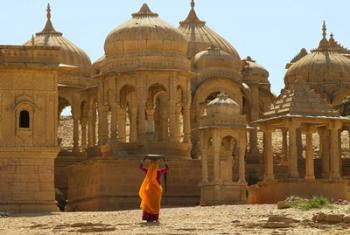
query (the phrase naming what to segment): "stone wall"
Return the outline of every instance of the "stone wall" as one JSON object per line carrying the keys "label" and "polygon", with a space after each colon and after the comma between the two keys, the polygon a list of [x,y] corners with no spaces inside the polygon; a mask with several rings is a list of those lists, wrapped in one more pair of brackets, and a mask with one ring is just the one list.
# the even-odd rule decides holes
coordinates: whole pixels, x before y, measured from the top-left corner
{"label": "stone wall", "polygon": [[63,194],[64,195],[56,195],[56,200],[59,199],[65,199],[67,194],[68,180],[68,178],[67,167],[79,162],[83,160],[84,158],[85,157],[83,153],[62,152],[62,150],[58,155],[54,162],[54,174],[55,188],[59,189]]}
{"label": "stone wall", "polygon": [[[136,160],[122,160],[102,158],[98,158],[85,161],[68,167],[69,172],[68,179],[68,209],[74,211],[99,211],[138,208],[140,203],[138,192],[144,176],[144,174],[139,168],[140,161]],[[164,190],[163,195],[162,204],[168,206],[187,206],[199,204],[200,190],[199,186],[201,175],[200,161],[196,160],[178,160],[176,161],[168,161],[169,169],[167,176],[167,190]]]}
{"label": "stone wall", "polygon": [[54,199],[55,192],[54,189],[54,158],[57,154],[56,149],[52,149],[50,154],[48,149],[42,150],[46,152],[45,154],[41,153],[39,150],[35,151],[28,150],[19,152],[5,152],[0,150],[0,211],[19,212],[25,212],[56,211],[57,209]]}

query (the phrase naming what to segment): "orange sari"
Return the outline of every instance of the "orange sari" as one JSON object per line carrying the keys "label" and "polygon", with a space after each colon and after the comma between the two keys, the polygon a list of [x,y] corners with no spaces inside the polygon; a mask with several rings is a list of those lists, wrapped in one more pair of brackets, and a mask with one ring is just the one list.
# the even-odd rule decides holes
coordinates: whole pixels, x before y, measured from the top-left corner
{"label": "orange sari", "polygon": [[161,199],[163,189],[162,187],[157,180],[158,163],[154,161],[148,169],[147,172],[139,191],[139,195],[141,199],[141,203],[140,208],[145,212],[156,215],[159,214],[160,209]]}

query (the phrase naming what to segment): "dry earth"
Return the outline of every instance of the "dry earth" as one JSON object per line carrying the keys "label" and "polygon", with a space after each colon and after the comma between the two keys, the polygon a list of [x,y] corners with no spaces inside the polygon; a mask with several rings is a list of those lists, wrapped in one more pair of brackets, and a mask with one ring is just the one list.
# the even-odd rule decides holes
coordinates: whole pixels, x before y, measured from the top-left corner
{"label": "dry earth", "polygon": [[[140,220],[141,210],[133,210],[109,212],[71,212],[46,214],[26,215],[3,217],[0,216],[0,234],[26,235],[49,234],[165,234],[262,234],[272,234],[276,235],[289,234],[350,234],[350,224],[321,224],[312,222],[312,216],[318,212],[348,214],[349,205],[338,205],[330,209],[303,211],[296,209],[292,209],[278,210],[276,205],[231,205],[229,206],[201,207],[177,208],[166,208],[161,211],[160,223],[148,225]],[[279,215],[297,220],[297,222],[289,224],[286,228],[265,228],[267,220],[272,215]]]}

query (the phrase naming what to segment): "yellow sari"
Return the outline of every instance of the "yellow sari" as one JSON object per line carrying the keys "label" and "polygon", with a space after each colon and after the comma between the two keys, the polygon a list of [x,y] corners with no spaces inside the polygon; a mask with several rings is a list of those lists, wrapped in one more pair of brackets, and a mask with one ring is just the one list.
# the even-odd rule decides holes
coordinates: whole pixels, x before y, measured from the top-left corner
{"label": "yellow sari", "polygon": [[156,215],[159,214],[160,209],[161,199],[163,189],[162,187],[157,180],[158,164],[157,162],[152,162],[151,166],[148,168],[147,173],[140,188],[139,193],[141,200],[140,208],[145,212]]}

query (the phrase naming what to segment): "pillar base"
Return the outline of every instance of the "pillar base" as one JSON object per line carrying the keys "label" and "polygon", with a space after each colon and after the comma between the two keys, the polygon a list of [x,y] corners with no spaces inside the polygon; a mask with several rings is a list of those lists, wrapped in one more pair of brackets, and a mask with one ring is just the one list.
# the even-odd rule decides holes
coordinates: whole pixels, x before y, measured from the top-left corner
{"label": "pillar base", "polygon": [[247,197],[246,191],[248,185],[240,183],[227,183],[223,184],[211,183],[207,183],[205,184],[201,184],[201,194],[200,205],[203,206],[229,204],[246,203]]}
{"label": "pillar base", "polygon": [[52,202],[18,202],[4,203],[0,203],[0,211],[8,212],[13,213],[32,213],[53,212],[58,212],[59,210],[57,206],[55,201],[50,201]]}
{"label": "pillar base", "polygon": [[315,180],[315,176],[305,176],[304,179],[307,180]]}

